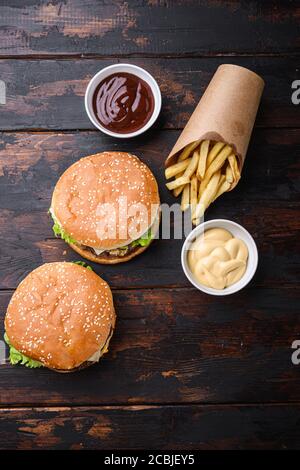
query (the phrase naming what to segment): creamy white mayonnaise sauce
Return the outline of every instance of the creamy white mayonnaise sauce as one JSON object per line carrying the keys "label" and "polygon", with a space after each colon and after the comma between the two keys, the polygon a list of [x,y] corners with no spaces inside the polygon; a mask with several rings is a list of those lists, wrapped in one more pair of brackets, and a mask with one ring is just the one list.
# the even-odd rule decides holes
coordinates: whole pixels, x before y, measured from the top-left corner
{"label": "creamy white mayonnaise sauce", "polygon": [[245,272],[247,266],[248,254],[248,249],[245,243],[241,240],[235,237],[227,230],[220,228],[214,228],[206,231],[191,244],[188,254],[188,265],[196,280],[203,285],[216,289],[223,289],[235,283],[241,279]]}

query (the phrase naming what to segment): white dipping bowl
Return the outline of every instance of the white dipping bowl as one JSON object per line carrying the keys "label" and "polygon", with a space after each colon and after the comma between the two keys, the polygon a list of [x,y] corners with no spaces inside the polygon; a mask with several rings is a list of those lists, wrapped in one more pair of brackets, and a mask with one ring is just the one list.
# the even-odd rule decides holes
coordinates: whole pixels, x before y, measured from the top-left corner
{"label": "white dipping bowl", "polygon": [[[183,245],[181,255],[181,261],[184,272],[189,281],[198,289],[208,294],[216,296],[223,296],[232,294],[237,292],[244,288],[250,281],[253,277],[256,271],[258,262],[258,253],[256,243],[248,231],[240,225],[232,221],[224,219],[216,219],[202,223],[193,229],[187,237]],[[242,240],[248,246],[248,258],[246,271],[239,281],[224,289],[220,290],[208,287],[198,282],[189,268],[187,256],[190,247],[194,240],[202,233],[207,230],[214,228],[221,228],[229,231],[233,236]]]}
{"label": "white dipping bowl", "polygon": [[[124,64],[117,64],[106,67],[99,71],[90,81],[86,90],[85,97],[85,106],[87,114],[93,125],[107,135],[118,138],[131,138],[140,135],[152,126],[160,113],[162,100],[160,89],[155,79],[144,69],[135,65],[123,63]],[[150,87],[152,91],[154,99],[154,109],[152,115],[143,127],[134,132],[128,133],[117,133],[109,130],[102,126],[95,115],[92,103],[93,97],[95,90],[101,81],[113,74],[118,72],[123,73],[130,73],[144,80]]]}

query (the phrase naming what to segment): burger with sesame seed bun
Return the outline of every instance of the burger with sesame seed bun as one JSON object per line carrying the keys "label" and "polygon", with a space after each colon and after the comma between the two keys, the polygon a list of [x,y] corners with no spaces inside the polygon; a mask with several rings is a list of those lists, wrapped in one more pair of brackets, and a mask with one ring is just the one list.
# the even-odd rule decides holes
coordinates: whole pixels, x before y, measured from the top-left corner
{"label": "burger with sesame seed bun", "polygon": [[107,283],[92,271],[85,263],[56,262],[42,265],[33,271],[21,282],[13,295],[9,304],[5,318],[5,339],[10,348],[10,361],[13,365],[20,364],[31,368],[46,367],[58,372],[71,372],[84,368],[97,362],[108,350],[108,346],[114,330],[116,319],[111,291]]}
{"label": "burger with sesame seed bun", "polygon": [[58,180],[53,193],[50,212],[54,222],[53,229],[56,236],[60,236],[78,253],[85,258],[97,263],[112,264],[128,261],[146,250],[158,231],[160,218],[160,202],[157,182],[149,168],[135,156],[124,152],[104,152],[83,158],[69,167]]}

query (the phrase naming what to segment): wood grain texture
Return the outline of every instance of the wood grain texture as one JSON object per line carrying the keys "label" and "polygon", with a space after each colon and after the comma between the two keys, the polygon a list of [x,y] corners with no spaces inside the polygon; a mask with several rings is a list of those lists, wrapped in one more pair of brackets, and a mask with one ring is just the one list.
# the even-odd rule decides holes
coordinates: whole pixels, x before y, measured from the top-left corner
{"label": "wood grain texture", "polygon": [[85,1],[77,0],[54,1],[38,0],[13,0],[9,2],[2,2],[0,6],[0,51],[2,55],[67,54],[126,55],[136,54],[165,55],[209,55],[219,53],[231,54],[238,53],[299,53],[299,9],[295,3],[282,0],[267,2],[258,2],[242,0],[231,0],[223,2],[213,0],[149,1],[139,0],[106,2],[94,0]]}
{"label": "wood grain texture", "polygon": [[[95,73],[104,67],[118,61],[117,59],[85,60],[25,60],[0,60],[0,77],[7,85],[7,104],[1,107],[0,120],[0,130],[45,129],[49,130],[58,129],[70,130],[75,129],[94,129],[86,114],[84,106],[84,95],[88,82]],[[295,58],[257,57],[234,58],[152,59],[129,59],[128,62],[144,67],[157,78],[162,92],[163,106],[161,115],[155,126],[157,128],[179,129],[185,125],[217,67],[224,62],[245,66],[258,73],[264,78],[266,85],[261,105],[256,123],[257,127],[300,127],[300,115],[298,107],[291,102],[292,86],[293,81],[300,78],[300,71],[295,67]]]}
{"label": "wood grain texture", "polygon": [[299,449],[300,435],[299,427],[300,415],[299,405],[261,406],[235,406],[229,407],[221,405],[216,407],[206,406],[173,406],[159,407],[153,406],[77,408],[49,408],[0,410],[0,449],[73,449],[103,449],[107,450],[124,449],[144,449],[147,441],[147,450],[156,449],[190,450],[239,449]]}
{"label": "wood grain texture", "polygon": [[[1,385],[0,402],[1,406],[16,405],[120,404],[153,403],[245,403],[295,401],[299,400],[300,379],[298,366],[292,364],[291,357],[293,352],[291,346],[299,331],[299,292],[293,289],[260,289],[248,288],[234,296],[234,303],[231,297],[219,298],[204,295],[195,289],[148,289],[113,291],[117,320],[116,330],[111,343],[109,352],[99,364],[76,374],[58,374],[48,370],[30,370],[21,366],[13,367],[8,364],[0,366],[0,381]],[[2,337],[3,318],[12,292],[1,292],[0,297],[0,332]]]}
{"label": "wood grain texture", "polygon": [[[24,275],[43,262],[79,259],[77,255],[63,242],[53,237],[51,220],[47,213],[50,204],[52,192],[59,175],[71,164],[83,156],[105,150],[120,149],[120,143],[94,132],[75,133],[39,133],[1,134],[0,146],[0,284],[2,288],[15,288]],[[298,262],[297,256],[299,221],[298,217],[299,165],[297,159],[300,144],[299,130],[277,130],[256,130],[248,154],[241,181],[236,189],[220,198],[207,212],[206,218],[229,218],[241,223],[251,232],[257,242],[260,256],[259,268],[254,282],[254,286],[298,286],[297,270]],[[106,278],[114,288],[165,286],[189,286],[180,266],[180,252],[183,239],[175,240],[158,240],[143,254],[125,265],[113,266],[94,266],[96,272],[105,274]],[[122,143],[122,148],[138,155],[149,165],[158,179],[162,202],[171,204],[177,202],[166,188],[163,171],[165,158],[178,135],[178,131],[153,131],[137,139]],[[273,262],[276,256],[276,267]]]}

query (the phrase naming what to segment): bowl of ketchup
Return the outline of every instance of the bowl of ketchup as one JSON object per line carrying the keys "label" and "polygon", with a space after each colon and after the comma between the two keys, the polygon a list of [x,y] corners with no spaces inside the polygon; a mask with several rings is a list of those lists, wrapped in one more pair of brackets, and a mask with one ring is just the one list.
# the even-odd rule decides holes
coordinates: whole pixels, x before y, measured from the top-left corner
{"label": "bowl of ketchup", "polygon": [[161,95],[159,87],[155,79],[145,70],[137,66],[129,64],[117,64],[107,67],[98,72],[90,81],[86,90],[85,97],[85,105],[88,116],[94,126],[103,132],[111,136],[119,138],[129,138],[134,137],[144,132],[151,127],[156,120],[160,112],[161,106]]}

